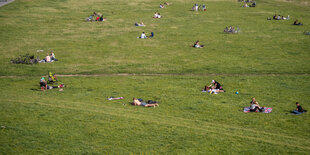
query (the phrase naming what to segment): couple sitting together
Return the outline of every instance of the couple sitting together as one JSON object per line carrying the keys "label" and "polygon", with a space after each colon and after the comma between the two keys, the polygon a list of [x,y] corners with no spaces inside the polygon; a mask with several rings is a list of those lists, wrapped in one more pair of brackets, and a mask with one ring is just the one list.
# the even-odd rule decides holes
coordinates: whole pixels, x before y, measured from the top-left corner
{"label": "couple sitting together", "polygon": [[51,54],[49,54],[47,53],[46,57],[40,61],[38,62],[42,63],[49,62],[58,61],[58,58],[57,60],[53,51],[51,51]]}
{"label": "couple sitting together", "polygon": [[201,91],[204,92],[210,92],[208,93],[212,94],[210,93],[217,94],[221,92],[225,92],[225,90],[223,90],[223,88],[220,83],[214,80],[213,79],[211,83],[208,87],[206,84],[205,88]]}
{"label": "couple sitting together", "polygon": [[155,13],[153,17],[154,18],[161,18],[161,17],[160,13],[156,12]]}
{"label": "couple sitting together", "polygon": [[134,106],[139,106],[150,107],[154,107],[159,106],[157,102],[155,101],[150,100],[146,102],[145,103],[142,99],[138,99],[134,97],[133,100],[133,102],[131,104]]}

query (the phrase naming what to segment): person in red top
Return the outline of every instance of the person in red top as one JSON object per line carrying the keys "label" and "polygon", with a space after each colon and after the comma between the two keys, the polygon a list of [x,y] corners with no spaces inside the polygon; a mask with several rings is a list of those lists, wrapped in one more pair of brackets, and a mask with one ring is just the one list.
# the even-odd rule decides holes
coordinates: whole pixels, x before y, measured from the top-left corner
{"label": "person in red top", "polygon": [[98,15],[96,18],[96,21],[99,21],[100,17]]}

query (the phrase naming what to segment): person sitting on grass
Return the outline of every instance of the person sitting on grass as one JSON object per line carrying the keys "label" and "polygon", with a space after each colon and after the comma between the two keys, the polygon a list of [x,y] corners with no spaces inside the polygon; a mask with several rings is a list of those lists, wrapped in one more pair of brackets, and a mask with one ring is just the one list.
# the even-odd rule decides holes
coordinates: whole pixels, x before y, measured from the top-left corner
{"label": "person sitting on grass", "polygon": [[155,32],[151,31],[151,36],[150,34],[149,38],[153,38],[154,37],[154,33]]}
{"label": "person sitting on grass", "polygon": [[202,6],[202,10],[204,11],[208,10],[206,8],[206,5],[204,3]]}
{"label": "person sitting on grass", "polygon": [[295,114],[300,114],[308,111],[304,109],[303,109],[299,103],[297,102],[296,101],[296,106],[297,106],[295,110],[291,112]]}
{"label": "person sitting on grass", "polygon": [[143,22],[139,23],[137,22],[136,21],[135,26],[146,26]]}
{"label": "person sitting on grass", "polygon": [[164,8],[164,5],[160,4],[159,8],[160,6],[160,8]]}
{"label": "person sitting on grass", "polygon": [[138,100],[138,99],[134,97],[133,100],[133,102],[131,104],[134,106],[139,106],[150,107],[154,107],[159,106],[158,103],[154,102],[155,103],[147,103],[143,101],[142,102]]}
{"label": "person sitting on grass", "polygon": [[160,13],[155,12],[154,16],[152,17],[155,18],[161,18],[161,17]]}
{"label": "person sitting on grass", "polygon": [[204,46],[205,45],[201,45],[200,46],[199,41],[198,39],[194,44],[193,47],[196,48],[203,48]]}
{"label": "person sitting on grass", "polygon": [[53,51],[52,50],[50,55],[51,59],[51,60],[56,61],[58,61],[58,58],[57,60]]}
{"label": "person sitting on grass", "polygon": [[145,39],[147,38],[147,37],[145,33],[146,32],[142,32],[141,36],[136,38]]}
{"label": "person sitting on grass", "polygon": [[294,25],[304,25],[302,23],[298,22],[298,20],[296,19],[293,24]]}
{"label": "person sitting on grass", "polygon": [[256,101],[255,97],[252,97],[252,101],[250,103],[250,112],[259,112],[257,111],[262,112],[263,108],[259,106],[258,102]]}

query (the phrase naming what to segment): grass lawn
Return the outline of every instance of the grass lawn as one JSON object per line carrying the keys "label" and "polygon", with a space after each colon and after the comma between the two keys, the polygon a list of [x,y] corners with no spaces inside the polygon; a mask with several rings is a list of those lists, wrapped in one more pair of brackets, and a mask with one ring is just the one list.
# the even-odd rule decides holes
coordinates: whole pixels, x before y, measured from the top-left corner
{"label": "grass lawn", "polygon": [[[290,111],[296,108],[295,101],[300,102],[304,109],[310,110],[310,38],[302,33],[310,30],[310,3],[306,0],[258,0],[256,8],[241,8],[242,3],[232,0],[209,0],[203,1],[171,0],[172,5],[160,10],[158,5],[164,1],[140,0],[96,0],[86,1],[64,0],[18,0],[0,8],[0,128],[0,154],[135,154],[310,154],[310,127],[309,112],[298,116],[291,115]],[[51,63],[42,63],[34,65],[18,65],[9,63],[11,59],[25,53],[34,54],[43,58],[50,49],[54,51],[59,61]],[[38,81],[40,77],[46,75],[49,70],[62,75],[75,75],[58,77],[66,86],[62,92],[55,89],[44,92],[39,90]],[[252,96],[256,97],[261,106],[272,107],[273,111],[269,114],[255,113],[243,113],[243,107],[248,106]],[[203,86],[210,83],[212,79],[219,81],[227,92],[216,95],[200,92]],[[154,108],[135,107],[130,105],[133,97],[159,101],[161,106]],[[102,22],[83,22],[94,11],[102,13],[108,21]],[[242,29],[239,34],[223,34],[224,27],[231,25],[238,26]],[[191,7],[195,2],[207,5],[207,12],[191,12]],[[266,17],[271,17],[276,13],[285,16],[290,15],[291,20],[275,21],[268,21]],[[142,40],[137,38],[143,31],[148,33],[152,30],[155,34],[155,38]],[[201,50],[190,47],[197,39],[206,46]],[[163,19],[151,19],[155,11],[160,11]],[[124,100],[108,101],[107,96],[124,97]],[[304,26],[292,26],[295,18],[302,22]],[[146,27],[135,27],[134,22],[145,22]]]}

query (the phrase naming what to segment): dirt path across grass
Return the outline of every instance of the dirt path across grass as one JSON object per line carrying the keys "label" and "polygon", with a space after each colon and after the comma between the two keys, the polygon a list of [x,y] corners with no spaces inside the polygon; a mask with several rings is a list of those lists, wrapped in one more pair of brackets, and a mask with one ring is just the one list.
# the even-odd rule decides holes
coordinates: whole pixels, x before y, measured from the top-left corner
{"label": "dirt path across grass", "polygon": [[0,0],[0,7],[1,7],[14,1],[15,0]]}
{"label": "dirt path across grass", "polygon": [[[195,76],[201,77],[214,76],[259,76],[309,76],[310,74],[308,73],[259,73],[252,73],[246,74],[248,73],[242,74],[222,73],[201,74],[181,73],[156,73],[113,73],[109,74],[56,74],[58,78],[59,77],[105,77],[124,76],[190,76],[196,77]],[[0,76],[0,78],[17,78],[32,77],[36,77],[39,75],[32,75],[34,76],[26,75],[3,75],[5,76]]]}

